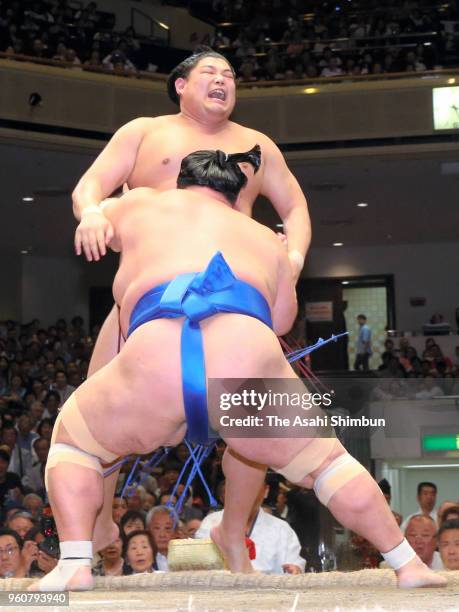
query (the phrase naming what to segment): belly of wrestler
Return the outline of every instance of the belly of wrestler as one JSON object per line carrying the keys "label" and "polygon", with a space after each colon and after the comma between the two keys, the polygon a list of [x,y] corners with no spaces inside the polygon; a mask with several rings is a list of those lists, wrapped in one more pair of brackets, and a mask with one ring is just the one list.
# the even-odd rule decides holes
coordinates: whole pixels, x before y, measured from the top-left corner
{"label": "belly of wrestler", "polygon": [[[121,456],[132,453],[143,454],[152,451],[162,445],[176,445],[184,438],[186,427],[182,391],[180,356],[180,343],[182,319],[162,319],[143,324],[128,339],[118,356],[79,387],[76,394],[79,409],[95,439],[106,449]],[[295,375],[283,355],[277,338],[267,326],[252,317],[235,314],[219,314],[200,323],[203,334],[207,378],[214,378],[291,378]],[[71,443],[64,429],[57,441]]]}

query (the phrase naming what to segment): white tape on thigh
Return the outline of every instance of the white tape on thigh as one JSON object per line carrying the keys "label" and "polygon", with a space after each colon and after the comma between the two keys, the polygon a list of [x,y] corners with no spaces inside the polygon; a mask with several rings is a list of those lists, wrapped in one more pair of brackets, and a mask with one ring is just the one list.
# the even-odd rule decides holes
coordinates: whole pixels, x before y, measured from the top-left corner
{"label": "white tape on thigh", "polygon": [[402,542],[397,546],[391,550],[385,553],[381,553],[385,560],[392,569],[397,570],[412,560],[416,555],[414,550],[405,538],[404,538]]}
{"label": "white tape on thigh", "polygon": [[314,483],[313,487],[317,497],[322,504],[327,505],[334,494],[348,482],[360,474],[368,471],[348,453],[344,453],[335,459],[319,474]]}
{"label": "white tape on thigh", "polygon": [[59,443],[57,443],[51,446],[48,456],[45,471],[45,486],[48,491],[48,472],[58,464],[64,462],[71,463],[92,469],[96,471],[103,476],[103,470],[100,462],[98,458],[70,445]]}
{"label": "white tape on thigh", "polygon": [[336,438],[315,438],[303,449],[299,452],[289,464],[281,468],[273,468],[277,472],[285,477],[289,481],[293,483],[299,483],[313,471],[319,467],[331,453],[336,443]]}

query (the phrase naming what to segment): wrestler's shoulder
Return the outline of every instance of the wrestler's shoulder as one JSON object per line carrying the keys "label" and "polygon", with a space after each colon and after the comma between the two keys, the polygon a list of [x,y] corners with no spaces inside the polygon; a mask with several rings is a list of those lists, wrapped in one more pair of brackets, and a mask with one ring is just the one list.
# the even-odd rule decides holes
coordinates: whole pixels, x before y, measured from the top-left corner
{"label": "wrestler's shoulder", "polygon": [[144,133],[151,131],[153,129],[157,129],[171,124],[175,119],[175,115],[162,115],[164,116],[150,117],[139,117],[132,120],[122,126],[122,129],[127,130],[127,129]]}

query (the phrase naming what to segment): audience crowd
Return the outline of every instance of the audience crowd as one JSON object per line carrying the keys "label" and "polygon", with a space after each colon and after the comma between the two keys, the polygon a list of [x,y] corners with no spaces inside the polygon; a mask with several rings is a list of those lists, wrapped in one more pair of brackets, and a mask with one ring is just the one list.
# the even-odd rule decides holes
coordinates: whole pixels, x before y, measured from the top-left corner
{"label": "audience crowd", "polygon": [[[190,32],[190,45],[207,44],[228,57],[235,67],[240,82],[295,80],[424,71],[458,64],[459,58],[459,14],[455,3],[437,4],[423,0],[385,1],[320,2],[316,0],[244,0],[198,0],[190,2],[191,14],[216,24],[214,34],[201,37],[195,32]],[[122,74],[134,74],[139,70],[165,70],[182,58],[175,55],[172,62],[167,56],[181,51],[166,47],[154,49],[145,44],[155,40],[137,36],[133,26],[120,33],[116,31],[116,15],[98,10],[96,2],[89,2],[85,8],[75,9],[68,0],[1,0],[0,5],[0,50],[10,55],[24,55],[40,59],[53,60],[71,68],[85,67]]]}
{"label": "audience crowd", "polygon": [[455,349],[455,355],[450,357],[443,354],[442,350],[433,337],[426,337],[425,342],[425,347],[421,354],[410,344],[408,337],[401,337],[396,347],[395,339],[389,338],[385,342],[385,351],[381,354],[382,362],[378,369],[377,375],[381,380],[375,390],[373,399],[379,400],[402,399],[406,398],[411,399],[428,400],[438,396],[459,394],[459,345]]}
{"label": "audience crowd", "polygon": [[120,33],[115,31],[116,19],[114,14],[98,11],[96,2],[91,2],[83,9],[75,9],[68,0],[1,0],[0,5],[0,50],[10,55],[23,55],[42,60],[52,60],[70,68],[92,68],[121,74],[134,73],[138,67],[146,70],[148,62],[141,50],[140,43],[132,26]]}

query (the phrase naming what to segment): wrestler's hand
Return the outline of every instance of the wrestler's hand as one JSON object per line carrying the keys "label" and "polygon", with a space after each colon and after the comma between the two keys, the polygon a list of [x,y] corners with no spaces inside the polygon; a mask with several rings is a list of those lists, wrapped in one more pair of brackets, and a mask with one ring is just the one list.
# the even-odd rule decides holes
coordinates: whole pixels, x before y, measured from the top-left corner
{"label": "wrestler's hand", "polygon": [[297,575],[303,573],[300,567],[294,564],[284,564],[282,566],[284,573],[292,574]]}
{"label": "wrestler's hand", "polygon": [[103,214],[89,212],[83,216],[75,232],[75,249],[77,256],[84,252],[87,261],[97,261],[106,254],[106,247],[114,237],[114,229],[109,221]]}

